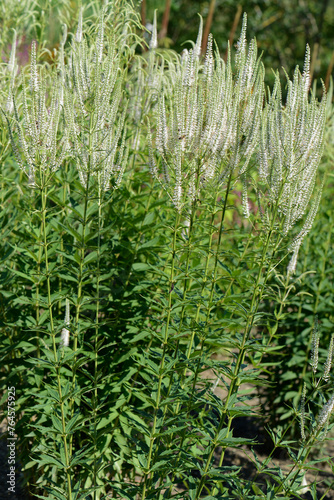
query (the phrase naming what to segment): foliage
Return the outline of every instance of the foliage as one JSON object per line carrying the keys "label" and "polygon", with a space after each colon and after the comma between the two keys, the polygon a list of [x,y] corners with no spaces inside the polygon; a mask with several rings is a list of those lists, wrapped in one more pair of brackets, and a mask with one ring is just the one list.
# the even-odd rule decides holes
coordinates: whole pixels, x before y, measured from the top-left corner
{"label": "foliage", "polygon": [[[268,386],[268,369],[277,363],[277,347],[291,341],[291,323],[298,311],[302,338],[309,334],[303,323],[308,319],[298,301],[296,271],[320,202],[321,188],[317,172],[323,150],[327,103],[325,94],[320,102],[309,93],[310,52],[307,47],[303,74],[297,68],[291,80],[287,74],[287,96],[284,100],[278,73],[272,90],[265,90],[264,69],[255,40],[246,41],[246,15],[237,47],[224,62],[210,37],[204,59],[200,58],[202,23],[195,44],[181,55],[158,49],[156,20],[147,52],[139,53],[143,43],[138,15],[131,3],[114,0],[98,10],[94,1],[88,9],[89,23],[82,8],[77,13],[77,27],[64,30],[53,60],[42,64],[40,44],[32,42],[30,66],[17,72],[14,40],[2,78],[1,185],[1,360],[2,405],[7,401],[7,387],[16,387],[17,446],[27,491],[38,498],[74,499],[115,497],[132,499],[183,498],[293,498],[303,493],[305,471],[314,465],[308,458],[332,424],[333,396],[327,391],[333,344],[329,344],[324,376],[315,379],[316,359],[320,359],[317,331],[313,336],[313,376],[304,369],[300,402],[294,401],[294,417],[283,430],[270,431],[275,447],[289,451],[289,470],[280,470],[269,458],[261,462],[254,452],[255,477],[244,479],[238,466],[225,464],[228,450],[256,445],[256,437],[235,436],[236,418],[257,417],[248,387]],[[302,441],[286,439],[295,421],[301,421]],[[324,319],[320,284],[314,312]],[[64,20],[70,17],[72,6],[60,6]],[[310,356],[309,347],[298,360],[299,367]],[[295,315],[285,316],[288,298]],[[269,381],[280,388],[279,372]],[[225,392],[223,398],[214,393],[217,386]],[[281,348],[284,369],[288,354]],[[273,392],[267,389],[269,405]]]}
{"label": "foliage", "polygon": [[[317,217],[310,235],[301,246],[301,255],[297,263],[296,278],[291,282],[292,294],[285,288],[275,309],[277,329],[277,343],[278,349],[275,361],[271,356],[267,358],[268,363],[276,362],[271,370],[270,379],[276,390],[266,392],[266,398],[270,405],[271,410],[267,417],[273,427],[292,416],[294,412],[291,403],[297,408],[300,404],[304,383],[309,391],[312,386],[312,374],[309,369],[312,333],[317,321],[320,334],[321,342],[324,346],[320,351],[322,355],[322,363],[324,363],[327,355],[327,347],[330,343],[333,330],[332,295],[333,285],[333,252],[332,248],[333,228],[333,220],[331,206],[331,202],[333,195],[333,185],[331,169],[333,158],[333,108],[331,103],[332,91],[332,86],[329,92],[327,116],[327,125],[325,139],[325,151],[321,168],[321,173],[323,185],[323,193]],[[299,426],[297,421],[291,430],[294,437],[299,434]],[[326,389],[330,398],[330,383]]]}

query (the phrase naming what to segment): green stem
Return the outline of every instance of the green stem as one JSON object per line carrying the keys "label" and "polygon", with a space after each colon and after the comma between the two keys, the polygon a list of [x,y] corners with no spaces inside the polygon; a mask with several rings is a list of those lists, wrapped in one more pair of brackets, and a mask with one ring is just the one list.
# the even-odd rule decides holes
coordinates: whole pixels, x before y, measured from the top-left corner
{"label": "green stem", "polygon": [[[260,292],[260,283],[263,276],[263,270],[274,229],[280,196],[278,196],[273,212],[270,229],[269,229],[263,249],[260,263],[251,299],[249,310],[247,316],[245,328],[238,356],[232,376],[231,381],[223,410],[220,418],[220,422],[211,445],[209,455],[205,465],[201,480],[196,491],[195,500],[199,498],[205,483],[206,476],[209,469],[214,452],[218,444],[218,438],[224,424],[231,397],[237,391],[240,384],[239,375],[240,369],[244,361],[246,352],[246,345],[249,339],[253,325],[255,316],[262,298],[264,291],[265,284],[271,272],[271,268],[268,264],[268,266]],[[232,416],[228,420],[226,437],[229,434],[233,418]],[[219,467],[223,463],[226,447],[224,447],[220,458]],[[215,486],[214,491],[217,491]],[[275,245],[277,249],[278,244]]]}
{"label": "green stem", "polygon": [[[273,447],[267,458],[255,475],[249,487],[250,489],[254,482],[255,484],[257,479],[260,475],[266,468],[271,458],[284,440],[290,428],[292,428],[295,422],[299,415],[296,413],[289,422],[289,424],[283,432],[280,438],[275,442]],[[313,387],[311,392],[307,398],[305,402],[305,406],[311,401],[313,401],[314,397],[316,391],[321,389],[320,383],[323,379],[319,379],[317,384]],[[313,436],[315,442],[317,435]],[[305,449],[305,443],[303,443],[303,449]],[[311,435],[308,442],[310,441]],[[292,472],[290,470],[289,474]]]}
{"label": "green stem", "polygon": [[156,438],[155,436],[158,417],[158,413],[160,406],[162,381],[164,376],[165,360],[167,352],[168,342],[168,332],[171,319],[172,303],[172,293],[175,283],[175,278],[174,276],[175,270],[176,250],[177,234],[180,216],[178,212],[175,216],[175,224],[173,232],[172,247],[171,274],[170,274],[168,296],[168,301],[167,316],[164,335],[162,357],[159,369],[158,384],[155,407],[154,412],[153,423],[150,438],[150,442],[146,469],[141,498],[141,500],[145,499],[148,486],[152,455]]}
{"label": "green stem", "polygon": [[[75,391],[76,377],[76,370],[75,366],[77,358],[78,340],[80,329],[80,314],[82,303],[83,288],[84,268],[84,263],[86,247],[85,242],[87,223],[88,225],[87,217],[89,197],[90,173],[90,161],[89,163],[85,188],[84,207],[82,222],[82,229],[80,251],[79,269],[78,278],[78,286],[75,316],[75,327],[73,347],[74,355],[72,381],[72,391]],[[90,116],[89,137],[89,156],[91,155],[92,147],[92,115]],[[71,418],[74,416],[74,400],[73,396],[70,400],[70,406]],[[73,438],[73,433],[70,436],[70,450],[72,450]],[[83,344],[83,337],[82,339],[82,346]]]}
{"label": "green stem", "polygon": [[62,434],[62,438],[64,446],[65,462],[65,467],[67,486],[68,500],[72,500],[72,492],[70,468],[70,462],[71,452],[68,447],[67,440],[66,425],[64,403],[62,393],[60,367],[57,352],[56,339],[56,335],[54,326],[52,306],[51,287],[48,254],[48,247],[46,229],[46,217],[47,207],[46,209],[47,193],[46,188],[44,185],[41,189],[42,203],[42,229],[44,249],[45,271],[47,286],[48,307],[53,351],[57,381],[57,386],[59,398],[61,415]]}
{"label": "green stem", "polygon": [[[62,212],[62,217],[61,217],[63,221],[66,221],[66,217],[67,213],[66,206],[65,201],[66,203],[66,197],[67,183],[65,179],[64,178],[62,189],[62,201],[63,205]],[[64,234],[63,230],[60,234],[60,269],[62,270],[64,259],[63,255],[64,249]],[[63,281],[62,278],[59,278],[59,292],[61,295]],[[58,311],[59,315],[61,312],[62,302],[63,301],[59,300],[58,305]],[[64,171],[66,176],[68,169],[68,164],[66,161]]]}
{"label": "green stem", "polygon": [[[275,313],[275,321],[273,325],[270,330],[269,339],[268,337],[267,345],[270,346],[273,338],[276,332],[281,319],[283,315],[284,310],[288,296],[291,290],[291,286],[289,286],[289,281],[290,277],[288,273],[287,273],[284,284],[284,291],[282,300],[280,300],[280,304],[279,309],[277,313]],[[263,351],[260,356],[256,361],[258,367],[261,363],[265,352]]]}
{"label": "green stem", "polygon": [[[207,325],[210,308],[212,303],[214,287],[216,280],[219,254],[220,252],[221,241],[227,207],[228,195],[230,191],[232,180],[232,173],[231,173],[227,184],[221,218],[218,230],[218,240],[216,249],[212,282],[210,292],[208,311],[206,318],[205,326]],[[206,261],[204,274],[200,296],[202,297],[208,277],[209,267],[211,256],[211,251],[214,231],[210,231],[208,251]],[[204,342],[202,338],[201,343],[200,356],[197,364],[192,388],[192,392],[187,407],[187,417],[190,412],[195,389],[196,381],[198,377],[201,357],[204,346]],[[190,359],[193,343],[195,338],[195,330],[193,330],[190,339],[187,349],[186,357],[187,361]],[[198,323],[201,306],[201,302],[200,299],[196,309],[195,320],[195,324]],[[185,385],[185,380],[187,369],[187,365],[182,372],[181,387],[183,389]],[[181,439],[179,449],[182,450],[184,441],[186,436],[186,430],[182,430]],[[210,227],[212,228],[214,224],[214,219],[217,213],[213,211],[211,215],[211,222]],[[180,460],[181,454],[179,453],[176,459],[176,464],[173,471],[177,471],[177,466]],[[176,406],[175,415],[179,413],[180,402],[178,402]],[[172,492],[172,486],[170,486],[167,497],[169,499]],[[173,472],[172,484],[175,481],[176,472]],[[215,207],[217,204],[218,192],[215,198]]]}
{"label": "green stem", "polygon": [[[192,241],[193,236],[194,222],[197,206],[197,199],[195,198],[191,205],[191,213],[190,217],[189,224],[188,240],[186,248],[186,252],[185,275],[183,283],[182,304],[180,316],[180,320],[178,329],[177,334],[177,340],[176,347],[174,353],[174,357],[175,361],[177,360],[179,348],[180,341],[180,337],[183,324],[186,307],[186,300],[187,294],[190,289],[192,285],[192,279],[190,275],[190,261]],[[197,193],[199,189],[200,177],[200,173],[199,168],[201,163],[198,161],[198,170],[196,174],[196,183],[195,192]],[[170,391],[172,383],[172,379],[171,377],[168,389],[168,396]]]}
{"label": "green stem", "polygon": [[[328,253],[331,246],[332,231],[333,227],[333,222],[332,222],[327,232],[327,237],[325,245],[325,251],[324,256],[322,260],[321,272],[320,279],[318,279],[318,284],[316,294],[316,299],[314,303],[313,310],[314,317],[316,316],[320,300],[321,294],[321,287],[325,280],[326,268]],[[305,355],[305,360],[301,376],[302,382],[305,378],[305,375],[307,370],[308,364],[311,348],[312,343],[313,331],[315,324],[313,322]],[[302,392],[302,384],[300,384],[299,391],[300,396]]]}
{"label": "green stem", "polygon": [[[42,252],[42,248],[43,244],[41,240],[39,246],[38,250],[37,271],[36,293],[35,300],[35,312],[36,316],[37,336],[37,357],[40,358],[40,334],[38,326],[39,326],[40,308],[40,286],[41,274]],[[43,229],[42,231],[43,223],[41,220],[40,235],[44,234],[43,233]]]}
{"label": "green stem", "polygon": [[[101,201],[102,203],[102,198],[100,176],[100,172],[98,175],[98,225],[97,248],[96,271],[96,310],[95,325],[94,348],[94,394],[93,409],[94,431],[94,451],[93,474],[93,487],[96,488],[97,472],[97,462],[98,458],[97,451],[97,429],[98,421],[97,417],[98,397],[98,353],[99,331],[99,316],[100,294],[100,265],[101,233],[102,211]],[[97,492],[95,489],[93,499],[97,500]]]}
{"label": "green stem", "polygon": [[[217,247],[215,252],[215,256],[213,273],[208,304],[207,312],[205,320],[204,329],[207,329],[210,314],[213,303],[213,297],[217,276],[218,262],[222,240],[222,235],[224,226],[228,197],[230,191],[232,179],[232,173],[231,173],[227,184],[221,218],[218,231],[218,236]],[[200,350],[200,355],[197,364],[193,383],[191,400],[192,400],[199,371],[201,359],[205,343],[205,336],[201,339]],[[192,349],[195,336],[195,330],[193,330],[189,345],[187,351],[187,359],[189,359],[191,354]],[[203,281],[201,296],[202,296],[207,278],[209,262],[209,255],[206,264],[204,282]],[[195,324],[198,323],[201,305],[200,302],[197,307],[195,319]],[[186,367],[183,373],[183,379],[186,374]],[[210,246],[212,241],[212,233],[210,236]],[[188,407],[190,408],[191,404],[190,401]]]}
{"label": "green stem", "polygon": [[[275,491],[275,494],[280,493],[284,488],[284,484],[288,481],[290,476],[297,467],[297,469],[288,487],[289,489],[292,487],[301,471],[304,467],[304,465],[309,455],[314,444],[317,440],[320,433],[323,429],[318,429],[310,435],[308,441],[299,449],[298,456],[296,461],[289,472],[280,484]],[[300,460],[301,456],[304,459]]]}
{"label": "green stem", "polygon": [[74,336],[74,347],[73,349],[76,353],[78,346],[79,326],[80,318],[80,314],[83,290],[84,263],[86,249],[85,242],[86,233],[87,225],[87,215],[89,196],[89,172],[87,175],[87,184],[85,192],[84,207],[83,217],[82,224],[82,230],[80,250],[79,270],[78,281],[78,288],[76,310],[75,320],[76,330]]}
{"label": "green stem", "polygon": [[137,236],[135,247],[129,268],[129,271],[128,276],[125,282],[124,288],[124,292],[128,286],[130,282],[131,274],[132,267],[138,255],[138,251],[141,240],[143,233],[143,224],[146,216],[150,207],[151,203],[153,187],[152,185],[151,187],[143,216]]}

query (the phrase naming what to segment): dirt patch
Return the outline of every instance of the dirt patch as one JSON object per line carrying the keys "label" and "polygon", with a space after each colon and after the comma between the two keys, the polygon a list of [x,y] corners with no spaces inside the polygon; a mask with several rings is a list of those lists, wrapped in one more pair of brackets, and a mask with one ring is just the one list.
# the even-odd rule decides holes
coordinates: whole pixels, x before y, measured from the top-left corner
{"label": "dirt patch", "polygon": [[[271,480],[267,475],[257,475],[257,470],[254,461],[253,450],[256,454],[258,460],[261,464],[267,459],[272,450],[272,446],[270,437],[262,424],[262,419],[255,417],[241,417],[234,419],[233,426],[233,435],[236,437],[241,437],[255,440],[260,444],[252,446],[252,451],[250,448],[244,445],[237,449],[227,449],[224,459],[224,465],[234,465],[242,467],[240,476],[247,480],[251,480],[256,477],[258,484],[263,486],[265,491],[266,480]],[[317,489],[317,498],[324,500],[334,500],[334,489],[327,490],[330,484],[334,485],[334,470],[327,461],[315,463],[313,467],[321,470],[315,471],[308,470],[305,475],[306,488],[301,497],[308,500],[312,499],[311,494],[307,491],[308,487],[312,482],[316,481]],[[318,448],[314,449],[315,453],[314,460],[319,459],[325,456],[330,457],[334,460],[334,432],[332,431],[324,442],[319,442]],[[240,386],[240,391],[251,395],[252,399],[247,403],[255,410],[258,415],[264,415],[265,410],[262,406],[259,398],[254,387],[250,384],[244,384]],[[279,466],[284,472],[288,472],[294,463],[288,456],[286,450],[282,450],[275,454],[268,465],[272,467]],[[217,385],[217,377],[210,369],[202,373],[205,379],[212,380],[213,384],[212,389],[215,395],[219,397],[223,400],[228,393],[221,383]],[[220,456],[220,450],[218,449],[215,459],[218,466]]]}

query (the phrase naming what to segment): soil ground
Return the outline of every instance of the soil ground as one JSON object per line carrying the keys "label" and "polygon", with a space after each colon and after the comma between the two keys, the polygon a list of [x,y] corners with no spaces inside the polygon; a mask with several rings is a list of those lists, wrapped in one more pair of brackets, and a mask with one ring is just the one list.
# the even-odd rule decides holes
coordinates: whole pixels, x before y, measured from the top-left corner
{"label": "soil ground", "polygon": [[[261,424],[261,419],[248,417],[246,418],[236,418],[234,424],[233,435],[236,437],[242,437],[256,440],[260,444],[252,447],[261,463],[267,458],[271,451],[271,446],[270,439],[268,434]],[[321,471],[308,471],[305,476],[308,484],[316,480],[317,484],[317,500],[334,500],[334,488],[328,491],[328,485],[334,482],[334,469],[326,462],[321,462],[315,465]],[[228,449],[225,456],[224,465],[234,465],[242,467],[242,475],[246,480],[254,477],[256,473],[256,468],[253,462],[253,455],[251,450],[247,446],[243,445],[238,449]],[[324,456],[332,457],[334,462],[334,432],[328,434],[326,441],[319,443],[319,449],[315,451],[319,453],[319,457]],[[283,450],[280,455],[274,457],[270,465],[275,465],[280,467],[284,471],[289,471],[292,463],[288,456]],[[259,398],[255,392],[253,396],[249,403],[253,407],[257,409],[259,414],[263,414]],[[226,396],[226,391],[222,387],[218,386],[214,388],[214,393],[223,400]],[[254,387],[248,384],[241,385],[239,390],[248,390],[252,396],[252,391],[255,391]],[[214,383],[214,377],[212,372],[209,370],[203,373],[204,378],[211,379]],[[311,493],[305,492],[302,496],[303,499],[308,500],[312,499]],[[264,476],[259,478],[259,482],[266,483],[267,478]],[[218,463],[220,455],[219,450],[216,458]]]}

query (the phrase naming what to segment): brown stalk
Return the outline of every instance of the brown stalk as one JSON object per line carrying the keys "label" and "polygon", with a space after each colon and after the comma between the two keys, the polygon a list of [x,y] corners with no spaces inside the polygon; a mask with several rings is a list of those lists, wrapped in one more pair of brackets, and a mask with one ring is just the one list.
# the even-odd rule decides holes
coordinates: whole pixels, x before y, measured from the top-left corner
{"label": "brown stalk", "polygon": [[334,52],[333,50],[330,62],[328,66],[327,72],[326,74],[325,85],[327,90],[328,90],[330,81],[330,78],[333,71],[334,63]]}
{"label": "brown stalk", "polygon": [[209,34],[211,29],[213,17],[215,6],[216,0],[211,0],[210,2],[208,14],[204,29],[203,37],[202,42],[201,53],[204,54],[206,50],[208,39]]}
{"label": "brown stalk", "polygon": [[142,0],[141,5],[141,22],[142,26],[146,27],[146,0]]}
{"label": "brown stalk", "polygon": [[315,42],[314,45],[311,57],[310,70],[310,80],[309,78],[310,86],[311,86],[312,81],[315,67],[319,52],[320,46],[321,45],[317,42]]}
{"label": "brown stalk", "polygon": [[[237,11],[235,15],[232,27],[230,32],[229,39],[229,47],[231,47],[232,46],[236,30],[239,23],[242,12],[242,6],[239,4],[237,8]],[[227,60],[228,52],[228,50],[227,49],[224,59],[226,63]]]}
{"label": "brown stalk", "polygon": [[[142,0],[141,7],[141,23],[143,27],[143,30],[142,34],[144,35],[146,24],[146,0]],[[142,49],[145,53],[148,49],[147,45],[143,43],[142,45]]]}
{"label": "brown stalk", "polygon": [[166,0],[164,13],[163,15],[161,29],[158,36],[159,39],[165,38],[167,34],[169,19],[170,14],[171,0]]}

